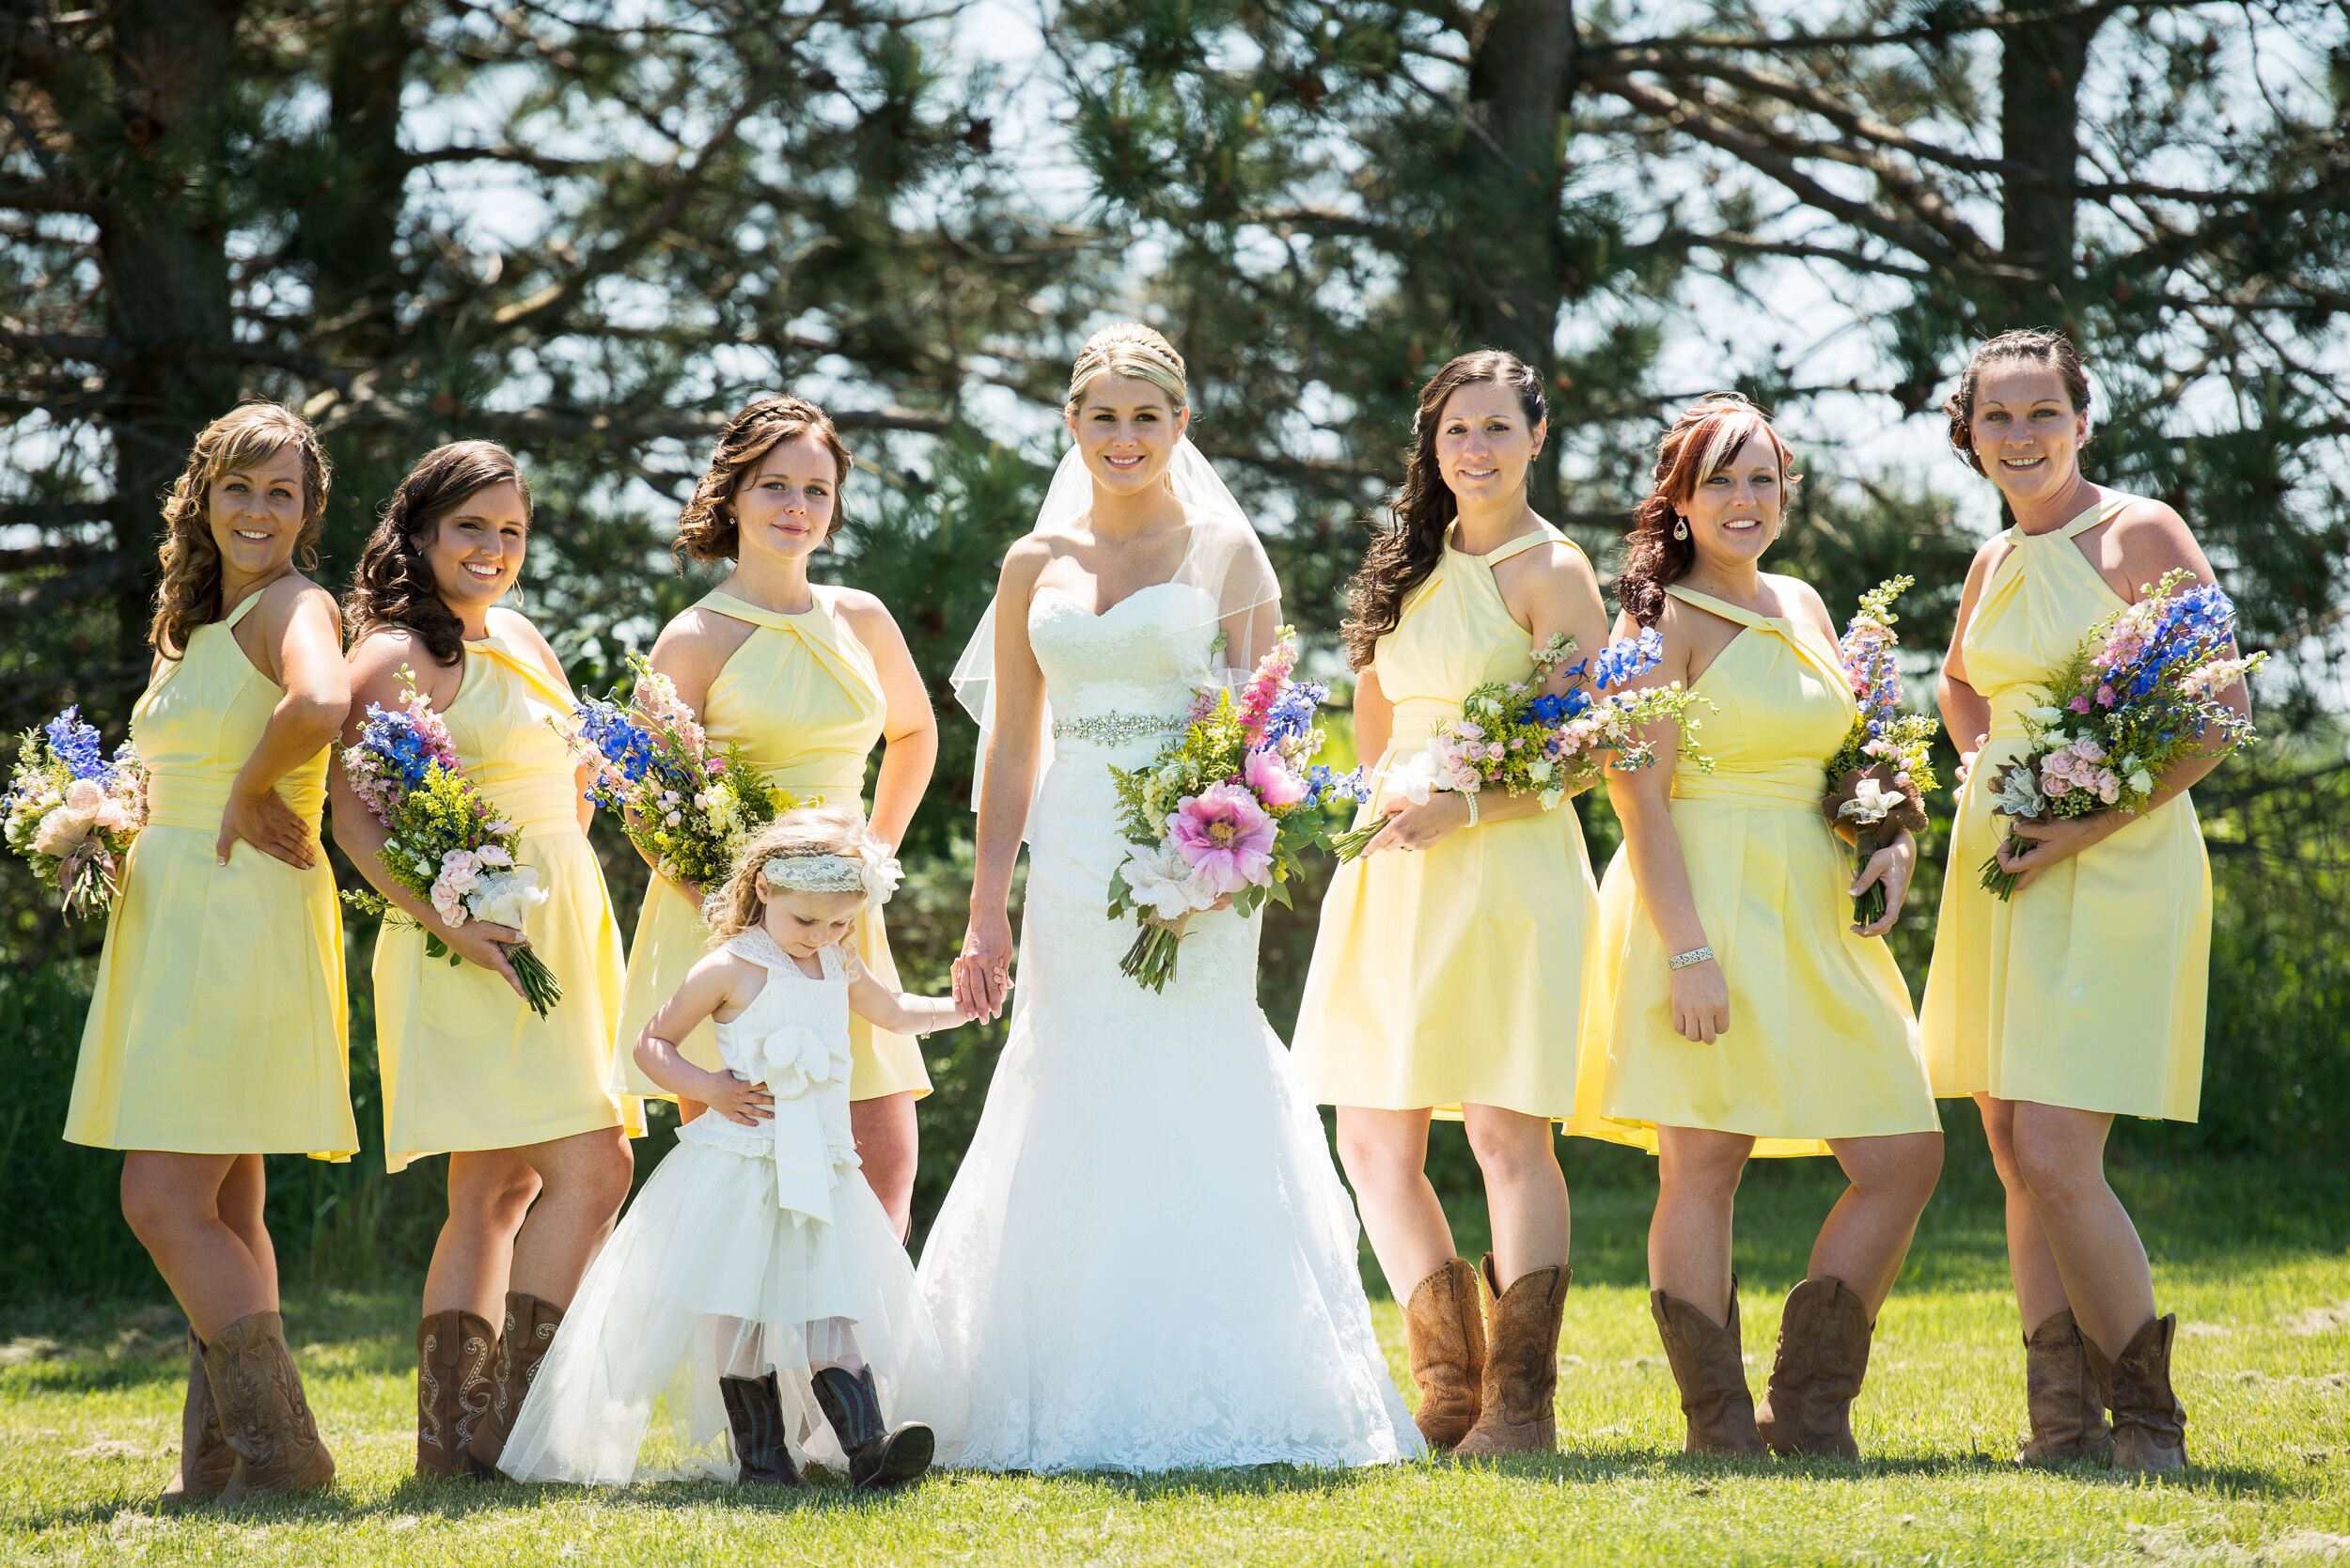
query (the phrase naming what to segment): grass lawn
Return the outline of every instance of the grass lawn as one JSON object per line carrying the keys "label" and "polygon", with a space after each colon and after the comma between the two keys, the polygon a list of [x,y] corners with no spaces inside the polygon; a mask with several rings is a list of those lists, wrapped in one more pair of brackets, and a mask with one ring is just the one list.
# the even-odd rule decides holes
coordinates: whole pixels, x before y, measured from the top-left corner
{"label": "grass lawn", "polygon": [[[1578,1272],[1561,1341],[1560,1454],[1482,1468],[1441,1464],[1339,1475],[1273,1469],[1138,1479],[942,1476],[909,1493],[869,1500],[834,1484],[777,1499],[699,1483],[598,1493],[413,1480],[413,1305],[406,1291],[352,1294],[297,1280],[287,1309],[313,1400],[340,1465],[341,1487],[325,1498],[162,1517],[150,1502],[175,1464],[182,1322],[167,1305],[0,1307],[0,1560],[14,1561],[219,1560],[245,1563],[855,1562],[948,1560],[1347,1563],[1363,1561],[1772,1562],[2350,1562],[2350,1182],[2341,1173],[2214,1166],[2124,1171],[2116,1179],[2154,1243],[2163,1302],[2182,1316],[2177,1372],[2195,1466],[2184,1482],[2150,1485],[2097,1472],[2022,1472],[2008,1463],[2023,1420],[2020,1351],[1998,1247],[1997,1197],[1979,1171],[1955,1171],[1935,1202],[1901,1287],[1884,1313],[1856,1422],[1866,1462],[1740,1465],[1684,1459],[1672,1388],[1647,1314],[1639,1261],[1648,1195],[1620,1184],[1578,1199]],[[1784,1290],[1799,1276],[1810,1232],[1834,1191],[1826,1169],[1778,1167],[1751,1175],[1740,1210],[1750,1378],[1760,1389]],[[1403,1375],[1399,1313],[1383,1298],[1374,1304],[1393,1370]]]}

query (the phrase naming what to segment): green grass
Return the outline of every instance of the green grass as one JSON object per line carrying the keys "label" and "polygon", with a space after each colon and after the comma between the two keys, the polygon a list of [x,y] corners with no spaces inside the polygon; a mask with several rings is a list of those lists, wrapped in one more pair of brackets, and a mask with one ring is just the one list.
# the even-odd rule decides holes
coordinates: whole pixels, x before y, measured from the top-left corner
{"label": "green grass", "polygon": [[[2196,1466],[2184,1481],[2152,1485],[2092,1471],[2021,1472],[2007,1462],[2022,1421],[2020,1356],[1998,1244],[1996,1197],[1978,1170],[1956,1169],[1931,1211],[1903,1284],[1885,1312],[1856,1422],[1865,1462],[1731,1465],[1682,1458],[1673,1392],[1647,1316],[1638,1259],[1648,1195],[1632,1184],[1599,1185],[1578,1200],[1578,1271],[1561,1341],[1560,1455],[1479,1468],[1440,1464],[1341,1475],[1267,1470],[1144,1479],[942,1476],[910,1493],[872,1500],[835,1484],[777,1499],[711,1485],[651,1485],[612,1492],[420,1482],[412,1478],[412,1305],[404,1295],[339,1294],[297,1280],[288,1310],[312,1395],[342,1471],[333,1496],[182,1516],[158,1515],[150,1499],[174,1467],[181,1321],[166,1305],[26,1304],[0,1309],[0,1560],[499,1563],[995,1561],[1306,1562],[1407,1561],[2247,1563],[2350,1560],[2350,1185],[2339,1172],[2209,1165],[2124,1171],[2116,1178],[2154,1243],[2164,1306],[2181,1314],[2178,1375]],[[1740,1208],[1750,1376],[1761,1383],[1778,1309],[1833,1188],[1825,1169],[1779,1168],[1753,1174]],[[1374,1304],[1392,1367],[1402,1373],[1397,1309]]]}

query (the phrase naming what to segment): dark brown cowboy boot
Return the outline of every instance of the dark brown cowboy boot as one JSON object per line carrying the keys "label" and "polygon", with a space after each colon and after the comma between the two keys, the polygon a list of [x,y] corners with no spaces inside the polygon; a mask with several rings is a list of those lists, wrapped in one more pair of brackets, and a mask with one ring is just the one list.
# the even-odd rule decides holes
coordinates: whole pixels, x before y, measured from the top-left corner
{"label": "dark brown cowboy boot", "polygon": [[789,1450],[776,1375],[771,1372],[758,1378],[720,1376],[719,1383],[738,1462],[739,1483],[793,1487],[805,1484]]}
{"label": "dark brown cowboy boot", "polygon": [[205,1369],[222,1435],[236,1456],[235,1471],[221,1494],[222,1501],[232,1503],[250,1496],[323,1489],[335,1477],[334,1458],[322,1442],[284,1336],[281,1315],[274,1311],[246,1315],[217,1333],[205,1346]]}
{"label": "dark brown cowboy boot", "polygon": [[1757,1459],[1766,1456],[1767,1449],[1757,1430],[1753,1404],[1745,1375],[1735,1278],[1733,1275],[1727,1323],[1717,1326],[1697,1308],[1659,1291],[1652,1291],[1651,1307],[1679,1391],[1685,1420],[1684,1453]]}
{"label": "dark brown cowboy boot", "polygon": [[870,1368],[852,1372],[836,1366],[816,1371],[811,1380],[816,1400],[848,1459],[851,1480],[858,1488],[884,1488],[907,1484],[929,1469],[936,1443],[932,1429],[919,1422],[906,1422],[893,1428],[885,1424]]}
{"label": "dark brown cowboy boot", "polygon": [[417,1330],[417,1439],[415,1474],[446,1480],[466,1473],[462,1462],[474,1429],[490,1404],[496,1336],[486,1320],[458,1309],[449,1309],[422,1318]]}
{"label": "dark brown cowboy boot", "polygon": [[1459,1443],[1474,1426],[1480,1413],[1486,1346],[1477,1273],[1465,1260],[1454,1258],[1421,1280],[1411,1293],[1404,1312],[1412,1375],[1419,1396],[1414,1421],[1431,1448],[1449,1449]]}
{"label": "dark brown cowboy boot", "polygon": [[1756,1418],[1757,1431],[1778,1456],[1821,1455],[1856,1459],[1859,1454],[1850,1423],[1850,1405],[1862,1386],[1870,1352],[1872,1325],[1860,1301],[1837,1279],[1826,1278],[1804,1280],[1791,1293],[1784,1309],[1769,1384]]}
{"label": "dark brown cowboy boot", "polygon": [[2154,1474],[2184,1471],[2187,1463],[2184,1435],[2186,1415],[2172,1390],[2170,1363],[2176,1325],[2175,1314],[2151,1320],[2135,1335],[2121,1356],[2109,1363],[2094,1342],[2082,1336],[2086,1357],[2102,1399],[2112,1411],[2113,1443],[2112,1464],[2115,1471]]}
{"label": "dark brown cowboy boot", "polygon": [[1478,1420],[1453,1450],[1457,1456],[1480,1456],[1556,1450],[1555,1400],[1558,1372],[1557,1345],[1572,1270],[1557,1266],[1530,1271],[1501,1291],[1496,1278],[1492,1253],[1482,1259],[1482,1276],[1494,1294],[1487,1325],[1487,1354]]}
{"label": "dark brown cowboy boot", "polygon": [[2028,1410],[2031,1433],[2017,1453],[2018,1463],[2029,1465],[2110,1462],[2114,1437],[2086,1358],[2084,1341],[2068,1308],[2049,1316],[2026,1339]]}
{"label": "dark brown cowboy boot", "polygon": [[222,1435],[204,1364],[205,1347],[191,1326],[188,1337],[189,1372],[181,1420],[181,1451],[180,1468],[162,1494],[161,1502],[166,1508],[183,1507],[212,1500],[221,1495],[234,1473],[236,1456]]}
{"label": "dark brown cowboy boot", "polygon": [[550,1349],[564,1314],[562,1309],[535,1295],[509,1291],[506,1310],[493,1362],[490,1405],[476,1421],[464,1451],[466,1472],[481,1479],[495,1477],[497,1462],[541,1361]]}

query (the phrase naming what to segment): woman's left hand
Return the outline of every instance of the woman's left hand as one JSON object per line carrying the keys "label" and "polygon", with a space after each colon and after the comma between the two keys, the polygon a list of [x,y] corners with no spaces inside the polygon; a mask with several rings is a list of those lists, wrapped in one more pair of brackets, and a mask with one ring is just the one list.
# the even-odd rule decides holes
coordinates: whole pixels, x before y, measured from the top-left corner
{"label": "woman's left hand", "polygon": [[1434,791],[1425,805],[1415,805],[1402,795],[1386,800],[1380,808],[1387,822],[1364,849],[1365,855],[1389,850],[1425,851],[1450,833],[1470,823],[1467,803],[1459,791]]}
{"label": "woman's left hand", "polygon": [[1915,837],[1904,829],[1893,842],[1874,853],[1855,879],[1849,893],[1856,899],[1872,885],[1881,885],[1885,894],[1885,911],[1876,922],[1864,927],[1856,924],[1850,929],[1866,938],[1885,935],[1898,923],[1915,869],[1917,851]]}
{"label": "woman's left hand", "polygon": [[1996,855],[1999,868],[2019,877],[2013,891],[2019,892],[2039,874],[2103,840],[2113,829],[2107,820],[2116,814],[2108,811],[2086,817],[2043,821],[1999,818],[2006,827]]}

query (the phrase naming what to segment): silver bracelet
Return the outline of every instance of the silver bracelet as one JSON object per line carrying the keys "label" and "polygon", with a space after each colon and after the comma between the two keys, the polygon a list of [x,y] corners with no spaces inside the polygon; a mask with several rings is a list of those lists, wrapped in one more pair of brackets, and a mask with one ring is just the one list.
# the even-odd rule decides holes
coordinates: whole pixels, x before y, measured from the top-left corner
{"label": "silver bracelet", "polygon": [[1715,959],[1714,949],[1708,945],[1700,947],[1671,955],[1668,959],[1668,968],[1678,970]]}
{"label": "silver bracelet", "polygon": [[1463,792],[1466,805],[1468,816],[1468,825],[1475,826],[1479,822],[1480,809],[1477,791]]}

